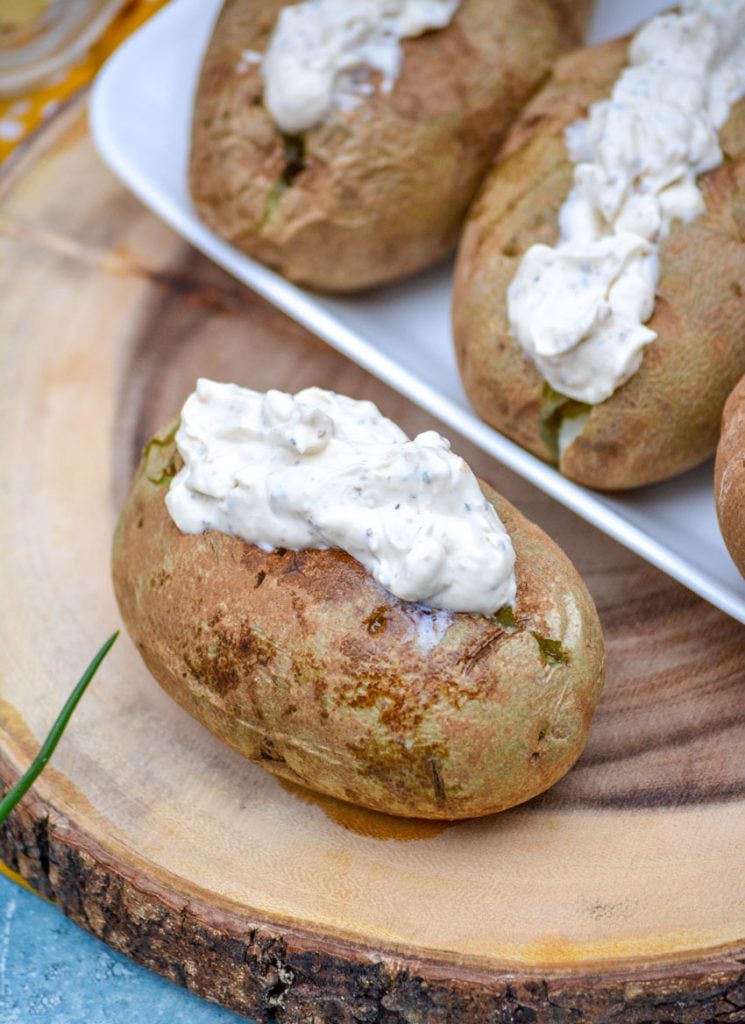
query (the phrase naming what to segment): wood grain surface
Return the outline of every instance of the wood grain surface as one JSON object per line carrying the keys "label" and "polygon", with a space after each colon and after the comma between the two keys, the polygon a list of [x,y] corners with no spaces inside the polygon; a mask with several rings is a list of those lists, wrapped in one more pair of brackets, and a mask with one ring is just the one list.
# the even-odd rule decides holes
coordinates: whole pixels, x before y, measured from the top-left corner
{"label": "wood grain surface", "polygon": [[[608,642],[607,682],[585,753],[573,771],[544,797],[500,816],[449,826],[394,820],[293,789],[235,755],[170,702],[148,675],[126,636],[121,639],[85,698],[49,769],[0,833],[3,858],[80,924],[135,959],[211,998],[263,1021],[395,1023],[522,1021],[745,1021],[745,630],[456,437],[453,445],[478,472],[557,539],[584,574],[597,603]],[[430,417],[313,338],[185,245],[132,198],[100,164],[87,135],[84,107],[79,102],[64,110],[5,171],[0,194],[0,380],[4,383],[0,437],[0,778],[7,785],[26,767],[75,678],[118,619],[109,579],[110,538],[119,505],[145,439],[175,412],[200,374],[255,387],[293,390],[315,383],[374,401],[410,433],[437,425]]]}

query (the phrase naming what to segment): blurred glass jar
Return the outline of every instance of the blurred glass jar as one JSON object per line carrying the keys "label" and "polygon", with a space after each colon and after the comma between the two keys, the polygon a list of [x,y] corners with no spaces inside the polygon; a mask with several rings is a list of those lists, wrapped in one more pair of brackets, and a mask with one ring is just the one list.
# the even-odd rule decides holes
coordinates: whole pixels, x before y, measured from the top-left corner
{"label": "blurred glass jar", "polygon": [[90,46],[100,37],[116,13],[123,5],[123,0],[0,0],[0,96],[10,96],[25,93],[48,82],[85,55]]}

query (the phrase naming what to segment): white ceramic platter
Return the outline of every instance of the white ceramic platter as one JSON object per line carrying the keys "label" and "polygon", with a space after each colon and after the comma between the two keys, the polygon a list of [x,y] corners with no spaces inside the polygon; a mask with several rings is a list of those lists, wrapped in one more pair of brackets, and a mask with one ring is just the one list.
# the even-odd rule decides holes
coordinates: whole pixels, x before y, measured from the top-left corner
{"label": "white ceramic platter", "polygon": [[[451,264],[446,264],[399,284],[357,297],[333,299],[298,288],[223,242],[196,218],[187,191],[187,165],[192,104],[200,63],[222,0],[174,0],[115,52],[97,79],[91,101],[91,128],[101,155],[128,188],[194,246],[330,344],[411,399],[572,510],[740,621],[745,622],[745,585],[728,556],[718,531],[712,495],[711,463],[670,482],[617,497],[601,495],[575,485],[480,421],[471,410],[459,382],[450,335]],[[664,6],[654,0],[599,0],[588,38],[591,43],[624,32]]]}

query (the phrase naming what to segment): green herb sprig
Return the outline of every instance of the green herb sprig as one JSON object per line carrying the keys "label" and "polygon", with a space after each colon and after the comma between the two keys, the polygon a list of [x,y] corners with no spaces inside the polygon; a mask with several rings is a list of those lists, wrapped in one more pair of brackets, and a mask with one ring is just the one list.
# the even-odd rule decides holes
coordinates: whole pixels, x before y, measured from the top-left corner
{"label": "green herb sprig", "polygon": [[0,801],[0,826],[10,813],[30,788],[49,761],[77,705],[101,664],[119,635],[118,629],[106,641],[94,657],[73,690],[40,749],[38,754],[27,771]]}

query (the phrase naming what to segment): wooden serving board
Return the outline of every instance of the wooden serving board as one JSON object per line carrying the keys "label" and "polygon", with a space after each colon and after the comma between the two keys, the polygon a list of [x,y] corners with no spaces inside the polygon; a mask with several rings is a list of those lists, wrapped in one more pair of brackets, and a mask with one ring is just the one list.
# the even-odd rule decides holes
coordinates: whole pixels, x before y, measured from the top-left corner
{"label": "wooden serving board", "polygon": [[[745,630],[457,438],[454,446],[486,478],[558,539],[586,577],[600,611],[608,646],[607,683],[583,758],[568,777],[543,797],[503,815],[449,826],[395,820],[292,789],[232,753],[175,706],[152,681],[127,638],[122,636],[80,707],[50,767],[1,833],[3,858],[80,924],[129,956],[210,998],[267,1022],[484,1023],[502,1021],[745,1021]],[[116,513],[145,439],[175,412],[199,375],[291,391],[315,383],[375,401],[410,433],[435,425],[428,416],[319,342],[189,248],[123,190],[97,159],[87,134],[84,107],[80,101],[62,112],[5,172],[0,195],[0,382],[0,781],[9,785],[28,763],[76,677],[118,619],[109,579],[109,549]]]}

